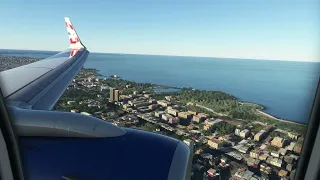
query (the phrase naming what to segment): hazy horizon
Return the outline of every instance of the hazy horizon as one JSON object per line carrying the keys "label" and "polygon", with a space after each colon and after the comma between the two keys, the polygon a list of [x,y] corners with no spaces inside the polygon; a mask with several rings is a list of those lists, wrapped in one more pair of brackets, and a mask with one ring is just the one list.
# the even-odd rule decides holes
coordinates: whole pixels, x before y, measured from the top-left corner
{"label": "hazy horizon", "polygon": [[[320,63],[320,61],[302,60],[291,60],[273,59],[255,59],[243,58],[235,57],[237,58],[229,57],[217,57],[199,56],[193,56],[179,55],[161,54],[137,54],[121,52],[93,52],[88,49],[91,52],[89,53],[102,54],[113,54],[130,55],[138,55],[155,56],[169,56],[186,57],[191,57],[208,58],[212,58],[229,59],[233,59],[246,60],[250,60],[275,61],[280,61],[297,62],[313,62]],[[0,50],[9,50],[20,51],[39,51],[50,52],[54,52],[56,53],[64,51],[65,50],[46,50],[28,49],[4,49],[0,48]]]}

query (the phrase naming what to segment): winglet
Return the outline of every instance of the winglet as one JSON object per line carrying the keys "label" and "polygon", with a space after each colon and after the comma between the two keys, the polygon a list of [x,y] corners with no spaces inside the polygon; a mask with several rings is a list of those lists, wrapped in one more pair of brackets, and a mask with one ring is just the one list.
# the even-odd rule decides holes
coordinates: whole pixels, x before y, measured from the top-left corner
{"label": "winglet", "polygon": [[76,32],[76,31],[69,18],[67,17],[63,18],[65,19],[66,26],[68,33],[70,46],[71,50],[71,54],[70,55],[71,57],[75,55],[78,51],[78,50],[82,48],[86,48],[82,43],[80,40],[80,39],[77,33]]}

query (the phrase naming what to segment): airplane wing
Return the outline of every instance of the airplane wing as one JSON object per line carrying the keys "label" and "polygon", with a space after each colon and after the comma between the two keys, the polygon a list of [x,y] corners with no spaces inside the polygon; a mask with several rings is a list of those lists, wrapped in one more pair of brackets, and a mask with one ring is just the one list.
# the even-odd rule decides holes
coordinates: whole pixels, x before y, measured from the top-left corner
{"label": "airplane wing", "polygon": [[59,53],[51,57],[26,65],[16,68],[1,72],[0,75],[0,86],[2,89],[3,97],[8,103],[18,107],[39,110],[50,110],[58,100],[67,87],[80,70],[85,62],[89,53],[85,46],[81,42],[69,18],[66,17],[65,20],[69,37],[70,45],[70,49]]}
{"label": "airplane wing", "polygon": [[24,169],[30,180],[55,179],[112,179],[116,180],[137,179],[142,180],[146,179],[161,180],[190,180],[190,173],[193,148],[189,148],[186,144],[176,139],[154,133],[133,129],[117,127],[112,124],[97,118],[77,113],[53,111],[49,111],[53,106],[82,67],[89,53],[87,49],[81,42],[69,18],[65,18],[70,42],[70,50],[59,53],[49,58],[30,64],[9,70],[0,73],[0,84],[3,96],[6,101],[9,114],[12,121],[14,131],[18,136]]}

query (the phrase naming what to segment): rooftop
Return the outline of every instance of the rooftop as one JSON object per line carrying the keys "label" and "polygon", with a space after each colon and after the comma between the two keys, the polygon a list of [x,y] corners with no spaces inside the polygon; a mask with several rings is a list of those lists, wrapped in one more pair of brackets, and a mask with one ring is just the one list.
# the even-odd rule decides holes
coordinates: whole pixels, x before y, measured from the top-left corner
{"label": "rooftop", "polygon": [[211,141],[216,143],[219,144],[223,142],[215,138],[213,138],[209,140],[211,140]]}

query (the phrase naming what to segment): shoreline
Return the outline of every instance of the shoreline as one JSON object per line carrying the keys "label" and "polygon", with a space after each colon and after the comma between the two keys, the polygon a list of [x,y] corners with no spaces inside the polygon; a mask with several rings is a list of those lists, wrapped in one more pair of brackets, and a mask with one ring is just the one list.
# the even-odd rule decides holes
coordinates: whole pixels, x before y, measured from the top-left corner
{"label": "shoreline", "polygon": [[282,119],[269,113],[263,111],[267,109],[266,107],[260,104],[244,101],[242,101],[238,100],[238,97],[237,100],[238,102],[245,103],[253,105],[256,105],[262,108],[260,109],[256,109],[257,113],[265,117],[267,117],[277,121],[289,123],[298,125],[302,125],[307,126],[308,124],[306,123],[298,122]]}
{"label": "shoreline", "polygon": [[[223,91],[219,91],[229,95],[234,98],[234,100],[240,103],[244,103],[254,105],[259,107],[262,109],[258,109],[257,107],[256,111],[257,113],[265,117],[267,117],[273,120],[275,120],[281,122],[289,123],[299,125],[307,126],[309,124],[287,120],[282,119],[265,112],[262,110],[266,110],[266,107],[260,104],[255,103],[251,102],[248,102],[244,100],[240,100],[240,99],[234,96],[233,95]],[[172,88],[173,89],[178,89],[182,90],[187,89],[199,90],[202,91],[199,89],[197,89],[189,87],[182,87],[182,88],[170,86],[164,85],[154,84],[157,86],[154,88],[159,88],[168,89]],[[134,81],[130,80],[127,80],[123,78],[120,78],[123,80],[130,81],[138,83],[141,83],[139,82]],[[102,75],[102,77],[113,79],[108,76]],[[100,71],[94,68],[83,68],[86,69],[95,69],[96,71]],[[204,90],[207,91],[211,91],[216,92],[218,91],[211,90]],[[119,80],[121,79],[117,79],[115,80]],[[142,83],[144,83],[143,81]]]}
{"label": "shoreline", "polygon": [[276,117],[272,115],[262,111],[262,110],[257,109],[257,111],[256,109],[257,113],[261,115],[272,119],[278,121],[288,123],[299,125],[302,125],[307,126],[307,124],[296,122],[288,120],[281,119]]}

